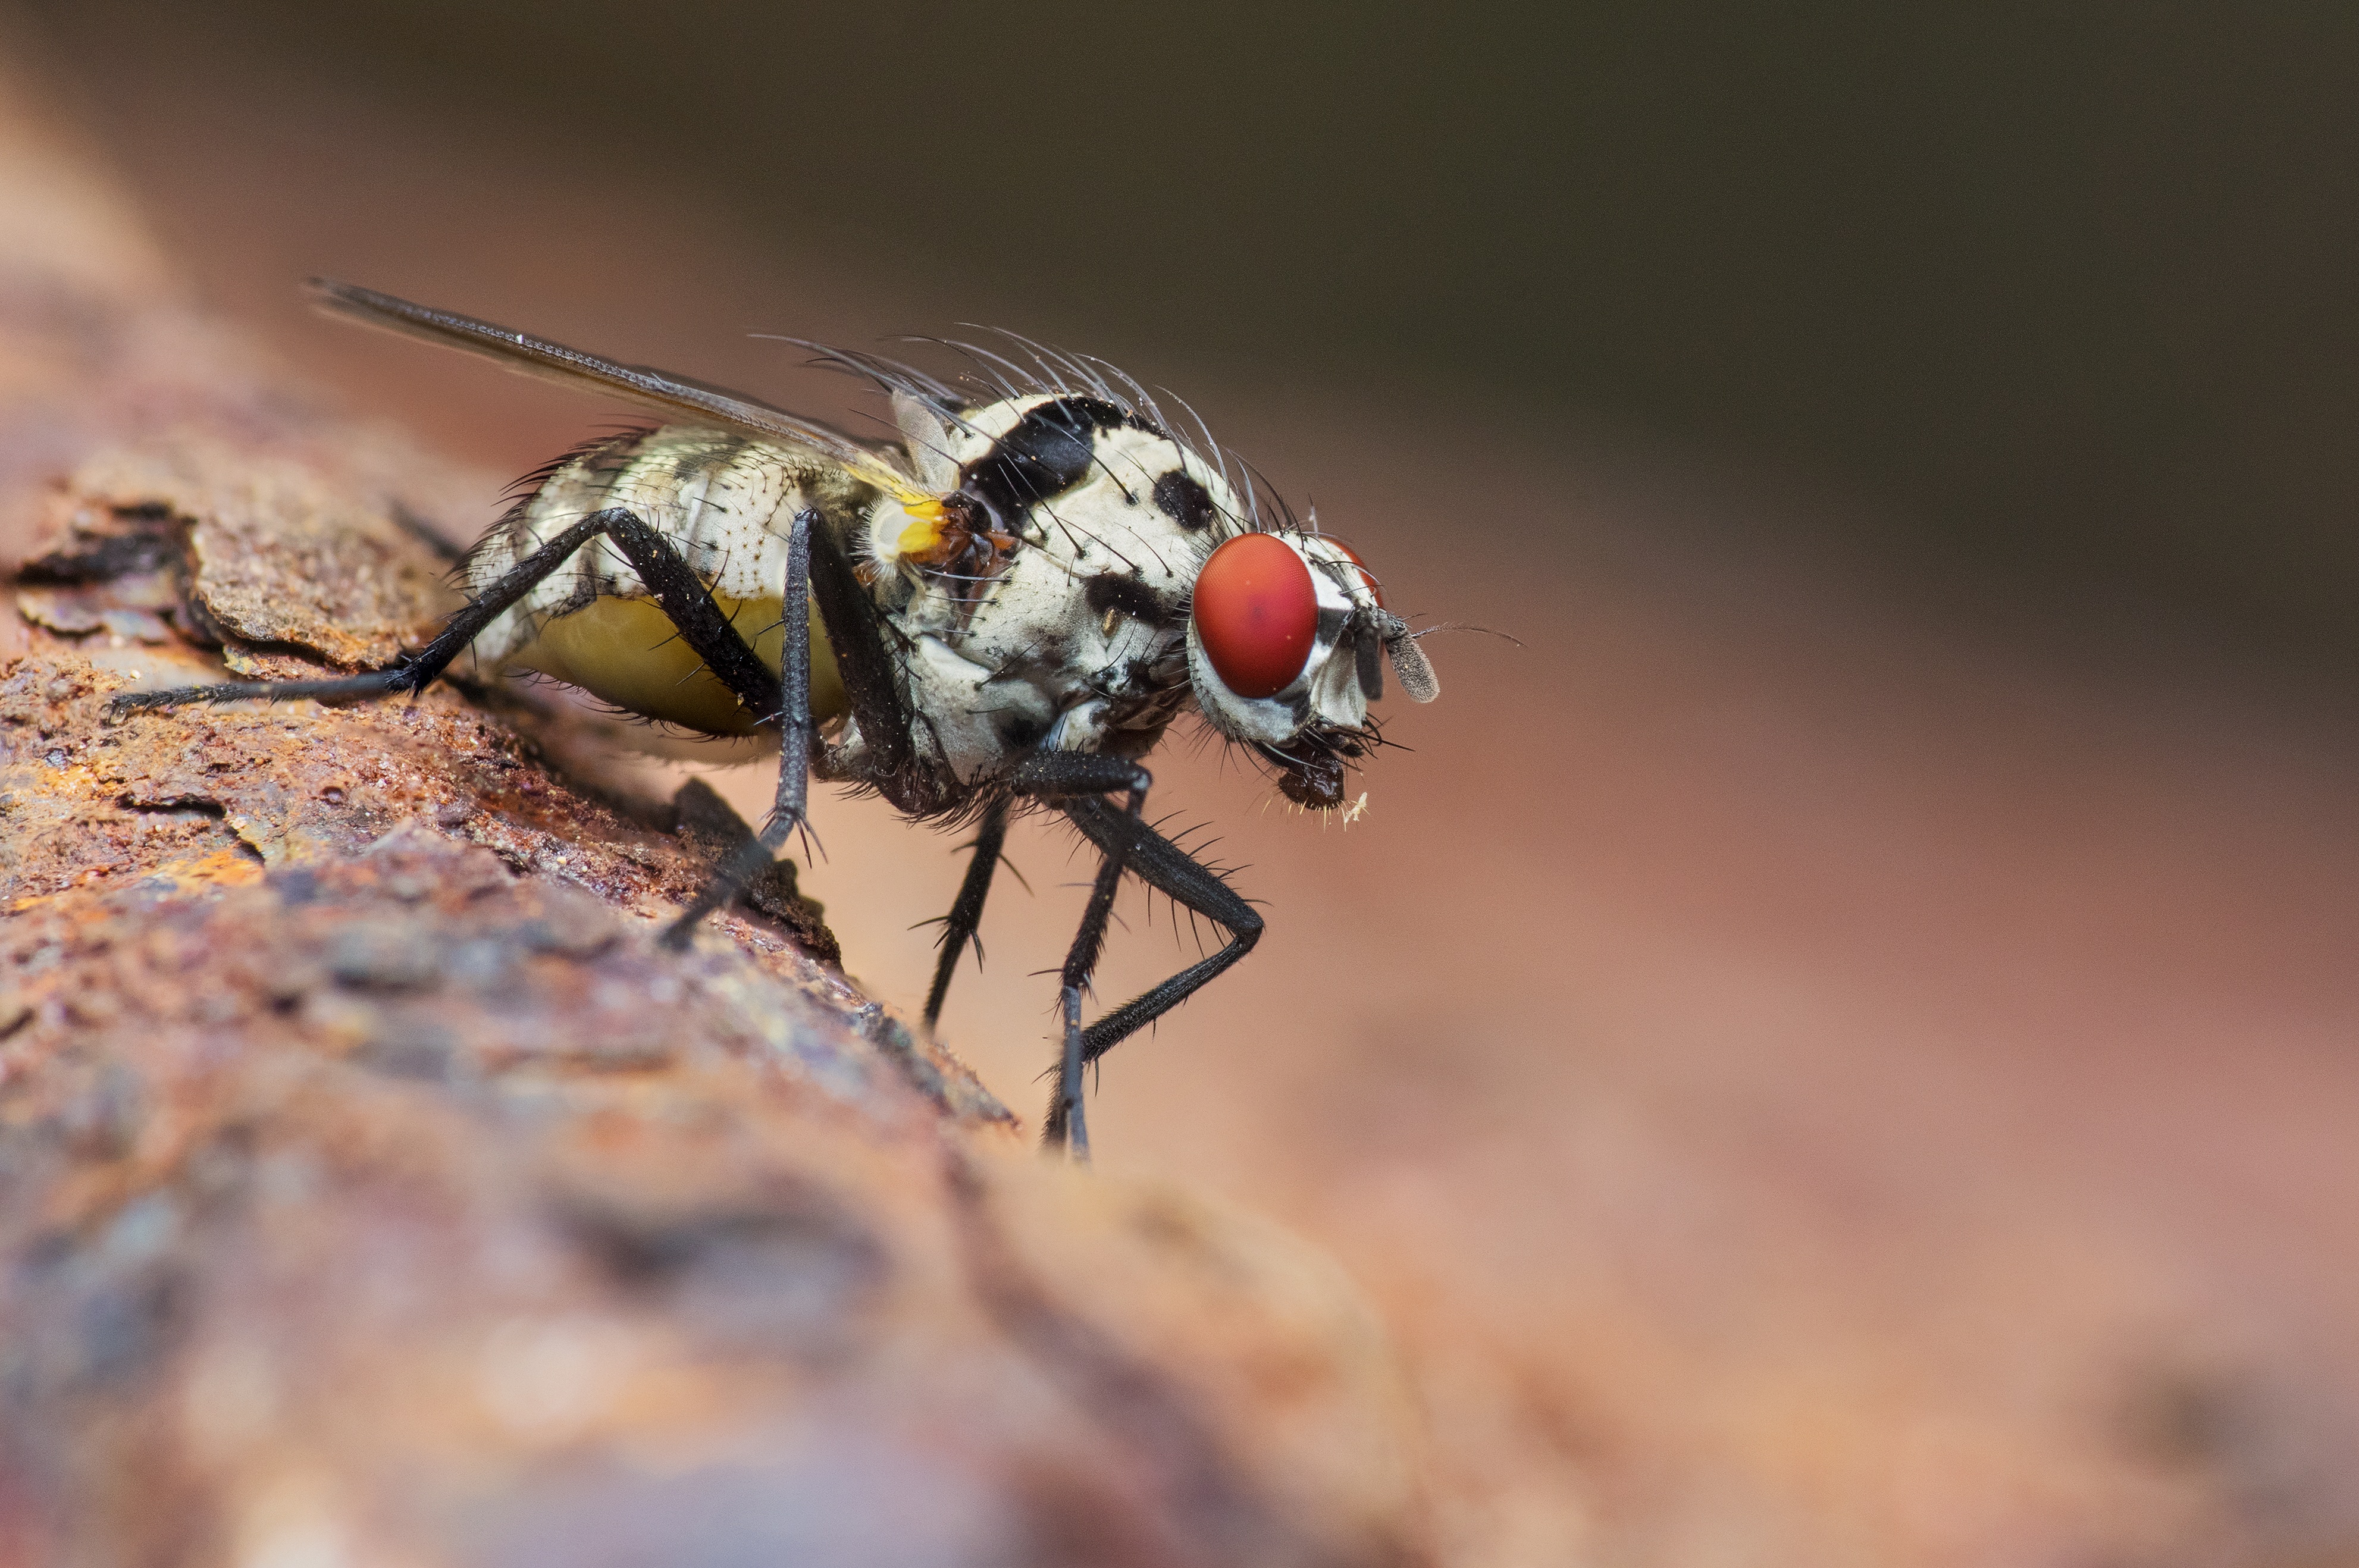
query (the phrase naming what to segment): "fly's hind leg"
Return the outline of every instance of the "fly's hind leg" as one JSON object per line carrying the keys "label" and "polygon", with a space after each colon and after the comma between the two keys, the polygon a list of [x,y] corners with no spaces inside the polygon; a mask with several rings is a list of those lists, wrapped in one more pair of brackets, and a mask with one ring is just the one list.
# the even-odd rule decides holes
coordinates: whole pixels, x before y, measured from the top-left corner
{"label": "fly's hind leg", "polygon": [[590,514],[549,540],[451,616],[429,643],[386,669],[335,679],[228,683],[120,695],[110,705],[120,712],[240,700],[351,700],[423,691],[502,614],[565,565],[590,539],[603,534],[614,538],[682,634],[739,697],[766,716],[776,708],[776,684],[667,539],[626,509],[614,508]]}
{"label": "fly's hind leg", "polygon": [[386,670],[332,680],[232,683],[122,696],[114,700],[118,711],[237,700],[351,700],[423,691],[497,618],[562,567],[592,537],[611,537],[684,642],[759,722],[781,726],[781,771],[775,807],[762,832],[734,854],[694,906],[664,934],[667,945],[682,946],[694,921],[736,894],[805,817],[812,732],[809,699],[808,589],[812,512],[799,513],[789,532],[782,679],[772,675],[667,536],[625,508],[609,508],[582,518],[541,546],[459,611],[427,646]]}
{"label": "fly's hind leg", "polygon": [[[1222,878],[1140,820],[1151,778],[1145,767],[1126,759],[1085,752],[1035,752],[1017,767],[1009,783],[1016,794],[1060,801],[1066,815],[1103,856],[1089,904],[1061,974],[1062,1046],[1056,1070],[1056,1087],[1043,1129],[1043,1143],[1051,1150],[1069,1147],[1076,1159],[1088,1159],[1082,1079],[1084,1068],[1122,1040],[1178,1005],[1252,950],[1264,928],[1260,917]],[[1080,1022],[1081,1000],[1101,951],[1121,876],[1126,871],[1229,932],[1231,939],[1211,954],[1083,1029]],[[1118,792],[1127,796],[1120,806],[1104,797]]]}
{"label": "fly's hind leg", "polygon": [[353,700],[423,691],[500,615],[565,564],[591,537],[607,531],[609,514],[599,514],[578,522],[549,540],[451,617],[440,633],[415,654],[406,654],[386,669],[335,679],[228,683],[118,695],[110,705],[118,712],[239,700]]}

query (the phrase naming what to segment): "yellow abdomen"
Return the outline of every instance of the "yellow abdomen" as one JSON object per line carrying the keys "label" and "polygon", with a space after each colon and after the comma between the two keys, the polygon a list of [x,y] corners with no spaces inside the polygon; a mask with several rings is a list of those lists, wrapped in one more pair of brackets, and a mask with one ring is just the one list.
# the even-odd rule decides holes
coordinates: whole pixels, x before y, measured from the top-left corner
{"label": "yellow abdomen", "polygon": [[[538,635],[507,661],[574,685],[619,708],[655,719],[716,735],[752,734],[756,718],[708,670],[653,600],[608,596],[542,623]],[[780,600],[735,600],[716,596],[716,602],[774,674],[779,671],[784,637]],[[846,700],[834,657],[815,603],[810,609],[810,700],[813,719],[823,722],[844,714]]]}

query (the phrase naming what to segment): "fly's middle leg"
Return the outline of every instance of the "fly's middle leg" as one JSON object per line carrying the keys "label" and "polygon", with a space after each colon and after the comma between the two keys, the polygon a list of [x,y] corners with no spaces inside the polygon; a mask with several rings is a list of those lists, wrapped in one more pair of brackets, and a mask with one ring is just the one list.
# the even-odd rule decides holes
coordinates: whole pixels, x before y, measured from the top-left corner
{"label": "fly's middle leg", "polygon": [[1005,845],[1009,808],[1005,797],[989,802],[978,828],[970,863],[949,914],[942,920],[941,951],[925,1007],[924,1024],[930,1033],[937,1025],[955,969],[966,946],[972,942],[979,964],[983,955],[977,929]]}
{"label": "fly's middle leg", "polygon": [[[692,904],[662,934],[661,944],[675,949],[686,946],[696,925],[714,909],[734,901],[750,881],[770,866],[777,852],[799,828],[807,828],[809,786],[814,732],[810,700],[809,598],[811,538],[818,514],[806,510],[798,514],[790,528],[782,611],[784,642],[773,714],[780,734],[779,774],[773,806],[760,832],[736,847]],[[720,631],[743,648],[745,643],[704,591],[704,602],[720,623]],[[676,615],[684,640],[711,664],[712,658]],[[702,592],[701,587],[674,554],[675,566]],[[754,661],[765,679],[768,672]]]}

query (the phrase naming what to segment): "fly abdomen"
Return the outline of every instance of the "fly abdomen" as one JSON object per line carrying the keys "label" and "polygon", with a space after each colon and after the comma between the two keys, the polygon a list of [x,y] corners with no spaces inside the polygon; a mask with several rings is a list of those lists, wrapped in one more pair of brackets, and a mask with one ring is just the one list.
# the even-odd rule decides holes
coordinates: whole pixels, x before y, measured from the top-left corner
{"label": "fly abdomen", "polygon": [[[780,668],[788,530],[797,513],[809,507],[841,512],[852,497],[839,470],[816,454],[779,442],[714,428],[677,426],[617,434],[582,447],[549,467],[469,558],[470,591],[480,593],[543,544],[587,516],[614,508],[626,509],[662,536],[712,593],[723,615],[773,673]],[[636,714],[716,736],[750,734],[762,716],[750,712],[681,639],[639,574],[612,541],[601,535],[488,626],[473,645],[478,660],[493,665],[540,671]],[[815,606],[810,615],[812,717],[824,723],[846,710],[834,656]]]}

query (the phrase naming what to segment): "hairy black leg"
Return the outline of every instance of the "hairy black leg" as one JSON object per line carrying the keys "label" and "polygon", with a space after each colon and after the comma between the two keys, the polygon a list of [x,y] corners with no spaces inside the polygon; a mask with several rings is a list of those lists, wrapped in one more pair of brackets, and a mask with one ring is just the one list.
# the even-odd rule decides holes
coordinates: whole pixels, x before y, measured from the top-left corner
{"label": "hairy black leg", "polygon": [[[1265,925],[1257,914],[1215,873],[1139,820],[1137,805],[1121,808],[1103,799],[1070,800],[1062,808],[1088,839],[1148,886],[1229,931],[1230,940],[1214,952],[1101,1018],[1082,1031],[1080,1063],[1093,1063],[1119,1042],[1169,1011],[1242,958],[1257,942]],[[1053,1148],[1063,1133],[1053,1109],[1043,1137]]]}
{"label": "hairy black leg", "polygon": [[246,699],[281,700],[363,698],[425,689],[495,619],[562,566],[591,537],[606,530],[608,514],[601,513],[574,524],[534,552],[455,614],[427,646],[387,669],[331,680],[228,683],[118,696],[111,705],[119,711]]}
{"label": "hairy black leg", "polygon": [[[1044,1142],[1052,1149],[1065,1144],[1081,1101],[1081,1070],[1123,1039],[1173,1008],[1249,952],[1264,929],[1260,917],[1222,879],[1140,820],[1152,777],[1137,762],[1123,758],[1090,753],[1045,752],[1031,753],[1011,774],[1010,784],[1017,794],[1061,801],[1063,811],[1106,858],[1064,973],[1063,1009],[1066,1025],[1057,1092],[1044,1126]],[[1223,947],[1083,1029],[1079,1026],[1079,998],[1101,949],[1120,876],[1125,871],[1232,934]],[[1118,793],[1127,795],[1121,806],[1103,797]]]}
{"label": "hairy black leg", "polygon": [[[1087,1129],[1082,1105],[1086,1041],[1080,1019],[1082,998],[1098,961],[1125,865],[1120,853],[1104,853],[1092,895],[1060,974],[1060,1050],[1053,1071],[1055,1087],[1043,1126],[1043,1145],[1049,1149],[1068,1148],[1078,1161],[1088,1160]],[[1046,751],[1030,753],[1012,773],[1009,784],[1016,793],[1037,798],[1100,797],[1115,791],[1126,794],[1126,815],[1135,819],[1142,810],[1152,779],[1147,769],[1130,759],[1094,753]]]}
{"label": "hairy black leg", "polygon": [[913,772],[913,718],[900,683],[897,663],[886,651],[882,617],[869,590],[860,583],[854,566],[831,530],[814,529],[810,557],[811,592],[817,601],[836,657],[850,711],[867,751],[870,780],[907,810],[913,806],[893,793]]}
{"label": "hairy black leg", "polygon": [[625,508],[592,513],[544,544],[451,617],[440,633],[424,647],[388,669],[330,680],[231,683],[125,695],[114,699],[116,709],[158,708],[191,703],[238,700],[352,699],[424,690],[499,616],[560,568],[593,535],[610,535],[686,640],[746,706],[766,716],[776,708],[776,683],[668,540]]}
{"label": "hairy black leg", "polygon": [[[1085,1036],[1080,1021],[1082,999],[1099,958],[1125,866],[1118,857],[1104,857],[1089,903],[1060,975],[1060,1010],[1063,1030],[1049,1115],[1044,1121],[1044,1143],[1051,1148],[1065,1146],[1077,1162],[1088,1162],[1089,1148],[1084,1107]],[[1134,793],[1132,810],[1140,804],[1140,796]]]}
{"label": "hairy black leg", "polygon": [[[759,723],[771,722],[780,711],[783,687],[714,600],[711,592],[668,538],[625,509],[614,508],[593,514],[588,521],[599,521],[686,643]],[[808,610],[798,597],[783,609],[791,622],[799,622]],[[790,562],[795,535],[805,532],[806,513],[798,515],[788,535]],[[790,636],[783,659],[784,667],[794,668],[799,652]],[[806,683],[805,708],[807,713],[808,648],[799,649]]]}
{"label": "hairy black leg", "polygon": [[[783,641],[776,716],[780,733],[779,775],[772,809],[761,831],[735,849],[697,899],[664,933],[660,943],[675,949],[686,946],[697,923],[714,909],[732,902],[753,878],[767,868],[788,836],[806,821],[813,731],[810,702],[809,596],[810,546],[819,514],[807,509],[797,515],[790,526],[784,596],[781,601]],[[769,672],[755,660],[765,679]]]}
{"label": "hairy black leg", "polygon": [[973,941],[979,963],[983,953],[976,933],[1005,842],[1009,809],[1007,801],[1002,797],[989,803],[978,828],[972,859],[952,907],[945,920],[940,956],[925,1007],[924,1026],[930,1032],[936,1027],[956,968],[966,946]]}
{"label": "hairy black leg", "polygon": [[809,708],[809,546],[817,514],[807,510],[798,514],[789,531],[781,677],[773,676],[670,541],[626,508],[609,508],[585,517],[549,540],[455,613],[429,644],[391,669],[339,680],[242,683],[129,695],[115,700],[121,709],[241,699],[355,698],[419,691],[436,678],[495,619],[560,568],[593,536],[611,537],[684,642],[757,720],[781,727],[780,776],[773,810],[761,833],[734,852],[693,907],[664,933],[667,946],[682,946],[694,922],[737,893],[805,817],[813,730]]}

